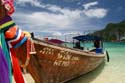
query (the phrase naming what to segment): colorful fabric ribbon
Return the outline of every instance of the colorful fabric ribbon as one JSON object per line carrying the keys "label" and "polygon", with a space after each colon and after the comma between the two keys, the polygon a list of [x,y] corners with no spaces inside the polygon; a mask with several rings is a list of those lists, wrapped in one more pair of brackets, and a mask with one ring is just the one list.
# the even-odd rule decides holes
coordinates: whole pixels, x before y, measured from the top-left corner
{"label": "colorful fabric ribbon", "polygon": [[9,73],[8,70],[9,72],[8,64],[6,60],[5,56],[1,47],[0,48],[0,83],[10,83],[9,74]]}
{"label": "colorful fabric ribbon", "polygon": [[3,30],[5,32],[5,36],[6,40],[8,43],[10,48],[14,47],[15,48],[16,48],[22,45],[27,39],[25,36],[25,35],[22,31],[22,30],[18,28],[10,16],[8,16],[4,19],[2,19],[4,20],[0,22],[0,30]]}
{"label": "colorful fabric ribbon", "polygon": [[12,83],[12,69],[11,60],[8,48],[6,43],[8,42],[5,41],[4,32],[2,31],[0,31],[0,38],[1,46],[5,59],[6,59],[9,70],[7,71],[5,71],[9,73],[9,77],[10,83]]}
{"label": "colorful fabric ribbon", "polygon": [[5,8],[6,9],[9,16],[13,14],[15,10],[14,7],[14,3],[13,5],[14,1],[15,0],[2,0],[2,2]]}
{"label": "colorful fabric ribbon", "polygon": [[[4,74],[5,73],[0,73],[0,75],[2,75],[3,77],[0,76],[0,83],[12,83],[12,69],[13,67],[13,72],[16,83],[25,83],[25,82],[22,75],[18,61],[13,49],[14,48],[15,48],[22,45],[27,39],[22,31],[18,28],[17,27],[13,21],[12,20],[10,16],[8,16],[4,19],[2,19],[4,20],[0,22],[0,45],[1,43],[0,55],[2,58],[1,57],[2,65],[0,67],[0,71],[3,72],[3,71],[6,72],[4,76]],[[12,61],[12,66],[11,63],[11,59]],[[12,45],[11,46],[11,47],[8,46]],[[11,53],[11,57],[10,55]],[[6,76],[6,80],[5,78]],[[6,70],[3,70],[4,69]]]}
{"label": "colorful fabric ribbon", "polygon": [[25,81],[22,74],[18,61],[18,60],[15,53],[13,48],[10,49],[12,58],[13,63],[12,61],[13,67],[13,72],[16,83],[25,83]]}

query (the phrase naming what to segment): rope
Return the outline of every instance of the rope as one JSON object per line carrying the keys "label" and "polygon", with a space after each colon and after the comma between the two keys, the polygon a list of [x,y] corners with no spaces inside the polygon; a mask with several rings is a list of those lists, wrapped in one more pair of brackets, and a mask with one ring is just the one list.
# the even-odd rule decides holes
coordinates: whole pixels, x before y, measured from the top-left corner
{"label": "rope", "polygon": [[27,55],[25,64],[22,64],[21,67],[23,68],[24,72],[25,74],[26,72],[26,68],[28,65],[30,61],[30,54],[36,54],[35,48],[34,45],[30,40],[29,38],[27,41]]}
{"label": "rope", "polygon": [[26,73],[26,67],[28,66],[30,59],[30,43],[31,43],[29,39],[28,38],[26,46],[27,50],[26,48],[27,51],[26,62],[20,66],[23,68],[24,73]]}
{"label": "rope", "polygon": [[36,52],[35,47],[33,42],[31,42],[31,45],[30,54],[36,54]]}

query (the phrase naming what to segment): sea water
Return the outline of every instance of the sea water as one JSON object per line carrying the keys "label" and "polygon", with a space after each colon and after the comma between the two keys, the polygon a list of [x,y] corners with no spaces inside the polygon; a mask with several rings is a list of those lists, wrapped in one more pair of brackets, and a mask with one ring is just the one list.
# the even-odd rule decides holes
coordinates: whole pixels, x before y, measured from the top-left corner
{"label": "sea water", "polygon": [[[106,42],[108,43],[104,43],[104,49],[108,51],[110,57],[110,61],[108,62],[107,63],[106,59],[105,57],[105,62],[103,63],[97,68],[93,71],[79,77],[68,82],[66,83],[125,83],[125,42]],[[93,44],[89,44],[90,47]]]}

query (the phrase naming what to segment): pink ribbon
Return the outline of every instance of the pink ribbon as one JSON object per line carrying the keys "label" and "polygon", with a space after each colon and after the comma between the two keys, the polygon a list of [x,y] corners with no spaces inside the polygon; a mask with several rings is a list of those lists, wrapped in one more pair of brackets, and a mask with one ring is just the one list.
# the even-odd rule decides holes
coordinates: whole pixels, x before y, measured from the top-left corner
{"label": "pink ribbon", "polygon": [[13,14],[15,10],[14,9],[14,3],[13,5],[14,1],[15,0],[2,0],[2,2],[5,8],[6,9],[9,16]]}

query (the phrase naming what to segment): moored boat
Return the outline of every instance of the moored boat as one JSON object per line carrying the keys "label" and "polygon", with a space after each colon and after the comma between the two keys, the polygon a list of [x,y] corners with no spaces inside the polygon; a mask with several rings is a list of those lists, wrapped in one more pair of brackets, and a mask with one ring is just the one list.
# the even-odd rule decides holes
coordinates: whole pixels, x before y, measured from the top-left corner
{"label": "moored boat", "polygon": [[[104,60],[105,54],[103,53],[98,54],[91,52],[78,49],[65,47],[58,45],[45,41],[37,39],[33,38],[35,39],[30,40],[34,43],[34,46],[36,53],[30,55],[30,59],[29,63],[27,67],[27,69],[32,76],[36,82],[37,83],[63,83],[67,81],[72,79],[89,72],[93,70],[101,64]],[[21,61],[19,62],[23,62],[20,64],[25,64],[26,58],[27,58],[26,43],[17,49],[15,49],[16,53],[17,53],[18,57]]]}
{"label": "moored boat", "polygon": [[[30,46],[27,45],[29,44],[25,43],[21,46],[19,48],[15,49],[15,51],[19,59],[21,64],[25,64],[23,66],[25,69],[26,67],[28,71],[32,76],[36,82],[37,83],[63,83],[69,80],[86,73],[91,71],[101,64],[104,59],[105,55],[106,54],[99,54],[88,52],[82,50],[71,48],[65,47],[50,43],[49,42],[36,39],[32,39],[31,42],[34,42],[33,47],[30,47],[31,48],[35,48],[35,52],[37,53],[34,53],[29,56],[29,48],[26,48]],[[7,12],[2,3],[2,1],[0,1],[0,21],[1,23],[0,28],[3,29],[3,18],[7,16]],[[12,27],[13,23],[12,25],[9,27]],[[8,4],[7,7],[9,7]],[[16,37],[14,36],[13,36],[14,38]],[[16,68],[17,67],[13,68],[16,69]],[[11,23],[6,23],[9,24]],[[19,77],[19,72],[18,75]],[[10,8],[8,9],[10,10]],[[10,13],[12,12],[8,12]],[[6,27],[8,27],[7,25]],[[11,32],[10,30],[9,32]]]}

